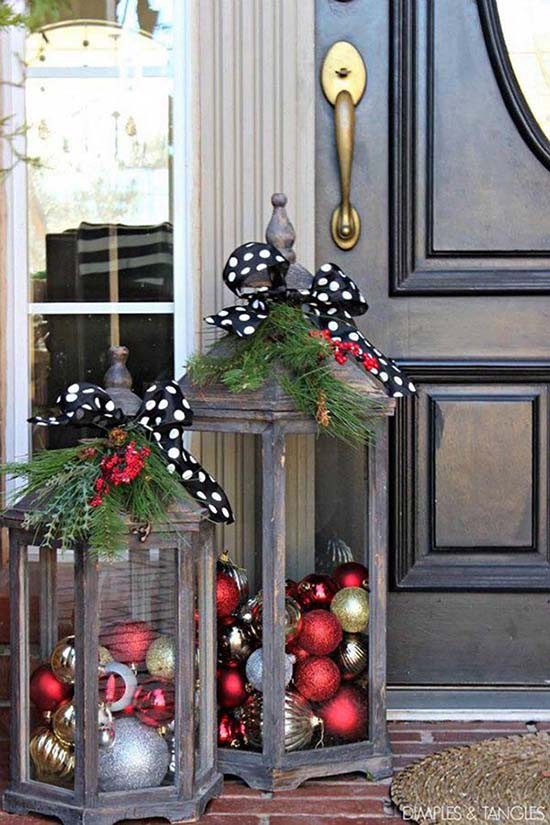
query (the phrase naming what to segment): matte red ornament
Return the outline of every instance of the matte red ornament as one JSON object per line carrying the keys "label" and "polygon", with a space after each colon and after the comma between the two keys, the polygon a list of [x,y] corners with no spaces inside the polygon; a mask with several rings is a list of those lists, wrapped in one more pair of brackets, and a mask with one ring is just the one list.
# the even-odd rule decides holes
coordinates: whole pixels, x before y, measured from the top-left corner
{"label": "matte red ornament", "polygon": [[313,656],[295,665],[294,678],[296,689],[307,699],[315,702],[319,702],[327,700],[334,696],[340,687],[341,679],[339,668],[333,660],[326,656],[319,657]]}
{"label": "matte red ornament", "polygon": [[249,695],[246,686],[246,676],[241,668],[229,667],[219,667],[217,673],[217,690],[218,702],[221,707],[230,709],[237,707],[245,702]]}
{"label": "matte red ornament", "polygon": [[108,648],[114,660],[126,664],[137,664],[144,662],[147,650],[157,634],[146,621],[127,621],[116,624],[101,635],[101,644]]}
{"label": "matte red ornament", "polygon": [[42,712],[55,710],[61,702],[72,697],[73,690],[70,684],[61,682],[54,674],[49,664],[42,664],[33,672],[30,678],[30,687],[29,691],[30,699],[37,709]]}
{"label": "matte red ornament", "polygon": [[173,720],[175,715],[175,693],[173,684],[155,679],[148,679],[136,688],[132,702],[135,715],[143,724],[153,727],[157,727],[167,724]]}
{"label": "matte red ornament", "polygon": [[229,713],[224,711],[219,714],[218,723],[218,745],[221,747],[231,747],[235,748],[240,747],[243,743],[242,722],[236,719]]}
{"label": "matte red ornament", "polygon": [[296,640],[288,644],[286,648],[286,652],[290,654],[295,656],[296,662],[304,661],[305,659],[309,658],[311,654],[310,654],[300,646]]}
{"label": "matte red ornament", "polygon": [[324,723],[325,734],[347,741],[356,741],[366,738],[367,734],[368,710],[368,702],[366,694],[353,685],[345,685],[331,698],[319,706],[317,713]]}
{"label": "matte red ornament", "polygon": [[302,619],[302,628],[297,640],[299,646],[311,654],[318,656],[324,656],[333,652],[343,639],[343,632],[340,623],[334,614],[324,609],[315,609],[304,615]]}
{"label": "matte red ornament", "polygon": [[363,564],[356,562],[349,562],[339,565],[333,572],[333,578],[339,588],[356,587],[362,587],[368,590],[368,581],[369,577],[368,570]]}
{"label": "matte red ornament", "polygon": [[239,588],[237,584],[229,574],[218,571],[216,579],[216,609],[218,617],[226,617],[232,614],[236,610],[239,605],[241,596]]}
{"label": "matte red ornament", "polygon": [[323,574],[310,574],[302,579],[298,585],[298,601],[305,611],[317,608],[324,608],[328,609],[333,598],[338,589],[337,585],[330,576]]}

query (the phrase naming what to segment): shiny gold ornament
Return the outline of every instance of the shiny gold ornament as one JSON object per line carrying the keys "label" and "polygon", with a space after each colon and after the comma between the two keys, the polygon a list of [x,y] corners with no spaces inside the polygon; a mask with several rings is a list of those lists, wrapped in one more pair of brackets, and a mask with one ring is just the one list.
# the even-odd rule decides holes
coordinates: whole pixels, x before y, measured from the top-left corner
{"label": "shiny gold ornament", "polygon": [[366,637],[360,634],[350,633],[345,633],[343,640],[336,651],[335,658],[342,674],[342,678],[349,681],[359,676],[367,668],[368,662],[368,642]]}
{"label": "shiny gold ornament", "polygon": [[52,718],[52,728],[55,735],[65,746],[73,746],[75,737],[75,707],[73,701],[65,701],[54,712]]}
{"label": "shiny gold ornament", "polygon": [[243,662],[248,659],[255,646],[250,630],[244,625],[239,623],[234,617],[230,617],[227,624],[222,624],[219,630],[218,637],[218,658],[221,663],[227,664],[239,662]]}
{"label": "shiny gold ornament", "polygon": [[73,684],[75,680],[75,666],[76,654],[74,642],[75,638],[73,634],[60,640],[55,647],[50,660],[51,667],[56,677],[64,683]]}
{"label": "shiny gold ornament", "polygon": [[339,620],[344,631],[352,633],[360,633],[366,630],[368,625],[369,613],[369,599],[368,594],[364,589],[356,587],[348,587],[338,591],[331,602],[330,609]]}
{"label": "shiny gold ornament", "polygon": [[61,742],[52,731],[41,727],[31,738],[29,748],[30,757],[36,770],[36,778],[40,781],[54,781],[69,780],[73,777],[75,764],[75,757],[72,749]]}
{"label": "shiny gold ornament", "polygon": [[[317,728],[322,732],[323,724],[321,719],[316,716],[309,702],[299,694],[292,691],[285,691],[284,720],[284,739],[285,751],[289,752],[305,748],[310,744]],[[262,746],[263,707],[263,694],[255,693],[249,697],[241,708],[235,714],[242,724],[242,730],[246,743],[260,750]]]}
{"label": "shiny gold ornament", "polygon": [[[262,622],[263,600],[262,591],[259,591],[253,598],[249,599],[241,609],[238,615],[241,620],[250,630],[254,638],[258,640],[262,640]],[[296,601],[288,595],[285,600],[285,640],[287,644],[294,640],[300,632],[302,619],[302,612],[300,607]]]}
{"label": "shiny gold ornament", "polygon": [[217,560],[217,571],[225,573],[231,577],[235,582],[239,590],[240,600],[241,605],[248,599],[249,593],[249,580],[245,569],[236,565],[230,557],[228,551],[224,551]]}
{"label": "shiny gold ornament", "polygon": [[152,676],[162,680],[170,680],[174,679],[175,669],[175,647],[173,638],[165,635],[159,637],[153,641],[147,650],[146,657],[146,665],[147,669]]}

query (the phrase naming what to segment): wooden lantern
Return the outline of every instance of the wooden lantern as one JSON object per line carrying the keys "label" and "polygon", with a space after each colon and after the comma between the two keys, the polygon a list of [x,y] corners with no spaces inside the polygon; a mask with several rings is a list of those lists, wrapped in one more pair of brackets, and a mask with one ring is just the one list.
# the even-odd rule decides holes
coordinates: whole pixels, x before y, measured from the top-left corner
{"label": "wooden lantern", "polygon": [[[364,372],[348,364],[339,368],[339,376],[353,383],[355,388],[377,401],[378,435],[375,445],[369,448],[366,463],[368,481],[363,487],[365,495],[353,504],[367,513],[364,541],[356,551],[356,559],[368,565],[370,576],[370,620],[368,632],[368,730],[360,741],[334,745],[318,730],[307,745],[298,749],[289,746],[285,725],[285,631],[285,580],[288,560],[294,549],[287,542],[287,519],[289,504],[286,493],[288,460],[287,439],[292,435],[315,434],[318,429],[316,421],[297,410],[281,384],[281,374],[274,373],[259,391],[234,394],[220,383],[198,388],[185,376],[182,387],[194,410],[194,431],[256,435],[260,443],[255,488],[261,501],[256,517],[259,527],[257,543],[261,545],[261,576],[262,610],[263,685],[261,742],[252,746],[219,748],[219,764],[224,773],[241,777],[252,787],[267,790],[295,788],[307,778],[359,771],[378,779],[391,774],[391,754],[386,725],[385,665],[387,531],[387,420],[394,410],[394,402],[378,389]],[[268,240],[292,260],[292,230],[284,213],[285,196],[274,196],[275,213],[267,233]],[[303,282],[304,270],[294,263],[289,269],[289,278],[298,285]],[[213,348],[223,355],[224,342]]]}
{"label": "wooden lantern", "polygon": [[[31,812],[58,817],[63,823],[90,822],[108,825],[120,820],[162,817],[172,821],[198,818],[209,800],[221,791],[222,778],[216,767],[215,708],[214,554],[212,526],[200,510],[182,507],[173,512],[167,525],[154,525],[147,535],[128,526],[127,549],[122,559],[106,563],[95,560],[91,547],[81,546],[73,550],[37,548],[41,538],[24,527],[29,503],[22,500],[4,516],[3,523],[9,530],[10,559],[12,703],[10,784],[3,797],[4,810],[24,814]],[[105,708],[116,708],[129,673],[134,675],[133,703],[105,718]],[[39,637],[30,632],[39,619]]]}

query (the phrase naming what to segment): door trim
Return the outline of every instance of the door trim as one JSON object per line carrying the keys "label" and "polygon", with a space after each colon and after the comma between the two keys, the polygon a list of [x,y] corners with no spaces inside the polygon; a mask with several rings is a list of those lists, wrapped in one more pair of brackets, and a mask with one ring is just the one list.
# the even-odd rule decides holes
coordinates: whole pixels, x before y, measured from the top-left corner
{"label": "door trim", "polygon": [[389,686],[388,691],[388,706],[387,719],[393,721],[462,721],[466,722],[489,721],[516,721],[528,723],[535,721],[550,721],[550,688],[458,688],[406,686]]}

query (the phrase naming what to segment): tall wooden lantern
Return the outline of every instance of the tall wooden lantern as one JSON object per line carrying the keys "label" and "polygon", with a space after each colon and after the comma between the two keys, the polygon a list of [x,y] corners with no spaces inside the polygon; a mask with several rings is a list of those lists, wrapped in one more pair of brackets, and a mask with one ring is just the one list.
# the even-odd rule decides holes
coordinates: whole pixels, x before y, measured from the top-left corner
{"label": "tall wooden lantern", "polygon": [[[224,773],[241,777],[252,787],[267,790],[295,788],[307,778],[360,771],[376,779],[391,774],[391,755],[386,724],[385,671],[387,524],[387,419],[393,414],[395,402],[374,385],[369,376],[347,363],[339,372],[369,399],[376,399],[377,438],[366,455],[360,450],[364,473],[347,488],[333,491],[333,495],[345,497],[353,485],[353,505],[364,517],[364,536],[354,549],[354,561],[345,545],[332,550],[333,566],[351,562],[337,573],[343,578],[346,570],[361,574],[355,588],[332,589],[327,574],[326,542],[311,554],[310,574],[300,582],[289,581],[297,553],[287,526],[288,515],[313,491],[291,489],[288,476],[289,438],[298,435],[315,435],[319,428],[314,418],[299,411],[284,388],[284,369],[276,370],[258,391],[232,393],[221,382],[198,386],[187,376],[180,382],[195,411],[194,428],[204,432],[255,435],[257,464],[250,492],[255,498],[256,543],[256,573],[250,571],[250,598],[228,622],[229,632],[220,624],[218,645],[228,652],[229,665],[220,657],[218,688],[220,737],[219,764]],[[274,196],[275,219],[266,235],[289,258],[293,235],[283,211],[284,198]],[[297,283],[308,274],[294,263],[288,273]],[[360,606],[369,605],[368,625]],[[328,602],[335,596],[344,612]],[[368,567],[368,580],[359,572]]]}
{"label": "tall wooden lantern", "polygon": [[[163,519],[138,525],[126,520],[118,555],[104,562],[91,545],[75,542],[71,551],[43,539],[44,531],[29,526],[29,512],[36,512],[36,501],[29,495],[4,514],[2,521],[9,530],[11,620],[11,749],[10,784],[3,797],[4,810],[17,813],[33,812],[56,817],[68,825],[81,822],[109,825],[120,820],[160,817],[173,821],[198,819],[209,800],[220,793],[223,779],[217,768],[215,676],[216,657],[215,612],[215,557],[212,522],[207,521],[208,511],[180,499],[169,506]],[[109,411],[118,408],[131,419],[144,403],[130,391],[131,378],[124,364],[129,351],[117,347],[111,352],[112,364],[105,377]],[[66,399],[78,404],[76,384]],[[103,391],[93,387],[87,398],[100,398]],[[167,389],[167,397],[176,398],[174,385]],[[162,400],[157,409],[166,409],[169,403]],[[80,385],[84,395],[91,385]]]}

